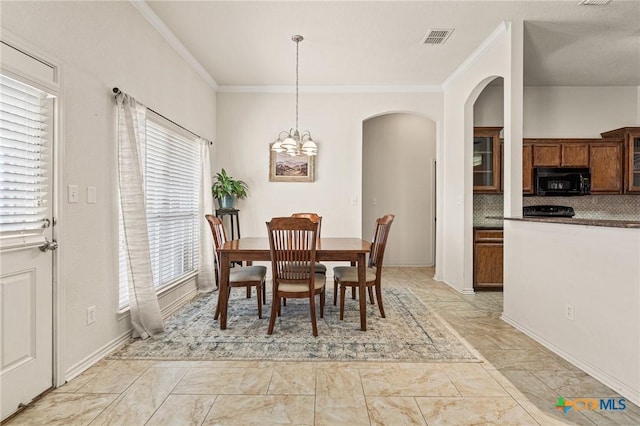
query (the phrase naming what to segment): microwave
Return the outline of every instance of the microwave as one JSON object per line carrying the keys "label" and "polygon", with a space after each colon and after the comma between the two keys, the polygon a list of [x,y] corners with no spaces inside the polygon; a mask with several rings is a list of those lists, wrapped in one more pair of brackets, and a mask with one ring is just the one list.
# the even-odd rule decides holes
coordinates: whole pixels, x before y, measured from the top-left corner
{"label": "microwave", "polygon": [[542,196],[562,196],[585,195],[590,194],[591,184],[591,172],[589,168],[568,168],[562,167],[558,168],[536,167],[534,170],[534,176],[535,194]]}

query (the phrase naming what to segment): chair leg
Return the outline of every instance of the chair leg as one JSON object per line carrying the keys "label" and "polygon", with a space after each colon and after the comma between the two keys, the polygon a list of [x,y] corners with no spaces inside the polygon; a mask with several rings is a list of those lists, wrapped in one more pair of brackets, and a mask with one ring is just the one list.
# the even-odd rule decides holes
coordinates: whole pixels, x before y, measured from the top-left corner
{"label": "chair leg", "polygon": [[268,335],[272,334],[274,329],[276,318],[279,314],[280,306],[280,297],[277,297],[277,296],[272,298],[272,303],[271,314],[268,329]]}
{"label": "chair leg", "polygon": [[372,287],[368,287],[368,291],[370,302],[370,304],[374,304],[373,294],[373,290]]}
{"label": "chair leg", "polygon": [[310,307],[310,313],[311,317],[312,325],[313,336],[316,337],[318,336],[317,325],[315,307],[315,296],[312,292],[309,299]]}
{"label": "chair leg", "polygon": [[338,281],[335,277],[334,279],[334,288],[333,299],[334,307],[337,303],[337,295]]}
{"label": "chair leg", "polygon": [[376,285],[378,286],[375,286],[376,293],[376,297],[378,304],[380,312],[382,318],[386,318],[383,306],[381,290],[381,285]]}
{"label": "chair leg", "polygon": [[325,289],[323,289],[320,295],[320,318],[324,318],[324,313],[325,299],[326,293]]}
{"label": "chair leg", "polygon": [[[218,320],[218,319],[220,312],[219,302],[220,298],[218,296],[218,301],[216,305],[216,310],[214,314],[214,320]],[[229,287],[228,290],[227,300],[228,302],[229,298],[231,287]]]}
{"label": "chair leg", "polygon": [[246,291],[246,298],[251,298],[251,287],[249,286],[247,286]]}
{"label": "chair leg", "polygon": [[266,280],[262,282],[262,292],[263,304],[266,304]]}
{"label": "chair leg", "polygon": [[257,296],[258,308],[258,315],[259,319],[262,319],[262,298],[263,284],[264,283],[260,282],[256,285]]}
{"label": "chair leg", "polygon": [[343,320],[344,318],[344,313],[345,297],[345,293],[346,289],[344,285],[341,284],[340,289],[340,320]]}
{"label": "chair leg", "polygon": [[356,289],[355,287],[351,287],[352,293],[352,299],[355,300],[356,298]]}

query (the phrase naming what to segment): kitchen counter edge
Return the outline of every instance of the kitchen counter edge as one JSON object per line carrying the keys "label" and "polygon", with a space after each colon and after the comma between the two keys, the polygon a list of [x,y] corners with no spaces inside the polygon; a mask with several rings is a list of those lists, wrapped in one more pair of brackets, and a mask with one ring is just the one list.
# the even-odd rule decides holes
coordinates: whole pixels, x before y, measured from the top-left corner
{"label": "kitchen counter edge", "polygon": [[593,219],[569,218],[538,217],[533,217],[511,218],[505,217],[504,220],[551,223],[562,224],[605,227],[624,228],[631,228],[640,229],[640,221],[624,220]]}

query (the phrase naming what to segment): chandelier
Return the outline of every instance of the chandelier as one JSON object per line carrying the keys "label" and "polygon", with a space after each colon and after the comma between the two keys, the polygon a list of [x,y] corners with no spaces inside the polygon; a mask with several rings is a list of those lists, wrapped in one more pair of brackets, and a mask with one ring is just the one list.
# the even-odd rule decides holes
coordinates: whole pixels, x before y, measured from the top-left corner
{"label": "chandelier", "polygon": [[298,105],[299,91],[298,87],[299,81],[299,44],[304,38],[300,35],[294,35],[290,38],[296,43],[296,110],[295,129],[293,128],[288,131],[281,131],[277,140],[271,145],[271,150],[278,153],[286,153],[287,155],[294,156],[302,155],[313,156],[317,155],[318,149],[316,144],[313,140],[309,131],[305,131],[299,132],[298,127]]}

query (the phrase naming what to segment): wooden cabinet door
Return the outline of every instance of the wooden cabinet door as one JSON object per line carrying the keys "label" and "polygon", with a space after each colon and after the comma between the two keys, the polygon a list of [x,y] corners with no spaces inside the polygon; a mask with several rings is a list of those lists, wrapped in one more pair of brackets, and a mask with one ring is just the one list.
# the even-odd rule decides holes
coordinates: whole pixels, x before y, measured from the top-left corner
{"label": "wooden cabinet door", "polygon": [[474,192],[493,193],[501,192],[500,140],[499,136],[501,128],[497,127],[475,127],[474,132],[473,159],[473,186]]}
{"label": "wooden cabinet door", "polygon": [[562,149],[561,166],[570,167],[589,167],[589,144],[563,143],[561,147]]}
{"label": "wooden cabinet door", "polygon": [[476,243],[474,261],[474,287],[479,288],[502,288],[503,284],[503,243]]}
{"label": "wooden cabinet door", "polygon": [[623,188],[622,147],[621,143],[611,142],[603,142],[601,143],[593,143],[589,145],[590,153],[591,181],[591,193],[595,194],[602,193],[622,193]]}
{"label": "wooden cabinet door", "polygon": [[561,144],[543,144],[537,145],[533,145],[533,167],[559,167],[561,163]]}
{"label": "wooden cabinet door", "polygon": [[533,169],[532,146],[530,145],[523,145],[523,164],[522,168],[523,178],[523,194],[534,194],[533,179]]}

